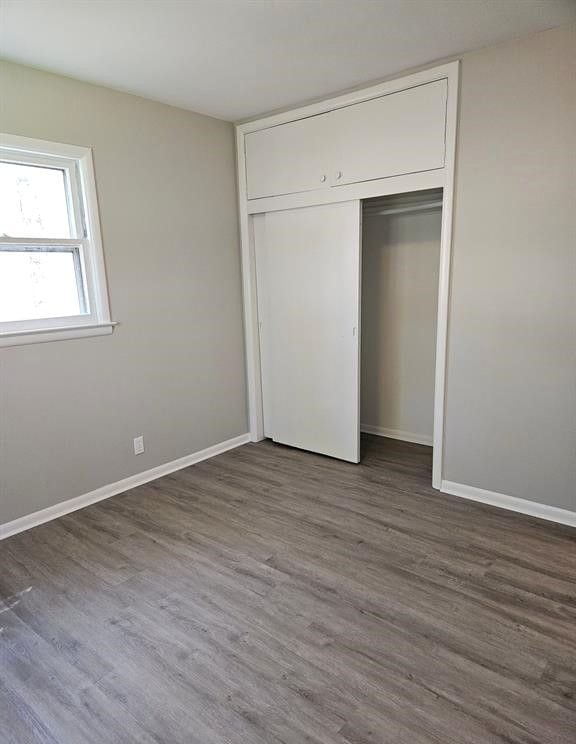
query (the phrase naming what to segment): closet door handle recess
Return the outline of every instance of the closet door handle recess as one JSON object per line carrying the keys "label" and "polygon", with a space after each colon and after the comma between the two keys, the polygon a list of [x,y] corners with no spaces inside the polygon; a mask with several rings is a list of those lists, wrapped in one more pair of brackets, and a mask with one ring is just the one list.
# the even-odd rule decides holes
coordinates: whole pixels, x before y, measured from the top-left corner
{"label": "closet door handle recess", "polygon": [[338,171],[336,175],[336,180],[340,180],[343,176],[343,175],[342,171]]}
{"label": "closet door handle recess", "polygon": [[322,183],[326,182],[326,177],[327,179],[326,175],[322,175],[320,179],[320,180]]}

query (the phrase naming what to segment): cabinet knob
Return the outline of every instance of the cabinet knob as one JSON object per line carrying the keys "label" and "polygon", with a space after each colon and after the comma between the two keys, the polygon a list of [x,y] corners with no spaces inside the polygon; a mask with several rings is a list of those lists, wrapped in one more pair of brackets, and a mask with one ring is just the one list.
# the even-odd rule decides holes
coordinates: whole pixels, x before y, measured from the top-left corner
{"label": "cabinet knob", "polygon": [[342,178],[343,174],[341,171],[338,171],[336,177],[337,180],[340,180]]}
{"label": "cabinet knob", "polygon": [[325,176],[327,175],[322,175],[320,179],[323,183],[325,182],[327,177]]}

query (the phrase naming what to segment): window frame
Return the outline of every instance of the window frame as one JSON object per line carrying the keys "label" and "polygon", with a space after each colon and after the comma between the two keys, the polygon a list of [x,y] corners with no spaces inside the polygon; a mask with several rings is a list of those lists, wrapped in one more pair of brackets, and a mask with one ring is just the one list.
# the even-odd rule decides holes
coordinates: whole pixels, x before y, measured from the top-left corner
{"label": "window frame", "polygon": [[116,323],[111,320],[101,237],[96,189],[91,148],[51,142],[2,133],[0,137],[0,160],[25,165],[55,168],[64,171],[65,188],[68,210],[70,238],[26,238],[0,237],[0,248],[11,251],[25,250],[50,252],[55,251],[69,252],[73,253],[79,301],[88,311],[79,315],[10,321],[0,321],[0,347],[111,333]]}

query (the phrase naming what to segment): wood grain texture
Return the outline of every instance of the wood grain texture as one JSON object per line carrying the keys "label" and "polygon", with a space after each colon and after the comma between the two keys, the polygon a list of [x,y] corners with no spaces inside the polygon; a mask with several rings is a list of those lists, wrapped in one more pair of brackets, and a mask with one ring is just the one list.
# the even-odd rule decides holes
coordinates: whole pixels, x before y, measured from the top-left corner
{"label": "wood grain texture", "polygon": [[362,465],[353,465],[264,442],[245,446],[11,538],[0,545],[0,741],[11,744],[169,744],[575,744],[576,735],[576,531],[437,493],[430,488],[431,449],[366,435]]}

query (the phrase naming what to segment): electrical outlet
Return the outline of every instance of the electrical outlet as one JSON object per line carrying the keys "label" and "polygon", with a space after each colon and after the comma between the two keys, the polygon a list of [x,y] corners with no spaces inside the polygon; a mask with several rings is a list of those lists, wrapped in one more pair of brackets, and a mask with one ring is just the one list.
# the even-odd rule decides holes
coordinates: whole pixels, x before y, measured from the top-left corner
{"label": "electrical outlet", "polygon": [[144,438],[143,436],[139,436],[135,438],[134,438],[133,442],[134,448],[134,454],[137,455],[144,453]]}

